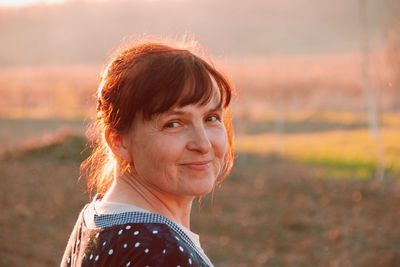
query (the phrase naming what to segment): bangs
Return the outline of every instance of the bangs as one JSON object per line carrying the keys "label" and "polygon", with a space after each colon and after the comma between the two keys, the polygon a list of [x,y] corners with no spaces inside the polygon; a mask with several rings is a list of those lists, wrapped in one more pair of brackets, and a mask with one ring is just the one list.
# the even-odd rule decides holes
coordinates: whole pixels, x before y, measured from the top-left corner
{"label": "bangs", "polygon": [[141,88],[143,95],[137,99],[142,114],[144,119],[150,119],[154,116],[165,112],[175,107],[181,107],[192,104],[197,105],[206,105],[216,94],[219,90],[219,106],[228,107],[231,96],[230,86],[224,77],[206,62],[189,53],[179,54],[170,53],[160,57],[160,56],[148,63],[145,72],[150,73],[151,80],[141,83],[145,88]]}

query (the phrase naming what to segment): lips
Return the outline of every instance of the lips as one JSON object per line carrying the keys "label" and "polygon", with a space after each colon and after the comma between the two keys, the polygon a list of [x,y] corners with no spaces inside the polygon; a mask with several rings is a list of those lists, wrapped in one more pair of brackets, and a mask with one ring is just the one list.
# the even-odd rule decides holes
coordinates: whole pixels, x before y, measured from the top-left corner
{"label": "lips", "polygon": [[182,166],[195,170],[204,170],[208,169],[211,165],[212,160],[208,160],[204,161],[198,161],[188,162],[181,164]]}

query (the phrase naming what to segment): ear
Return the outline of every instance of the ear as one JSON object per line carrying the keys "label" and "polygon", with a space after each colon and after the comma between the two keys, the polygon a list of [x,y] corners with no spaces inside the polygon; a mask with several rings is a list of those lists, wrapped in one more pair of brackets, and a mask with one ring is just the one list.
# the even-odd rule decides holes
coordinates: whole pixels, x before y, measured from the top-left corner
{"label": "ear", "polygon": [[128,162],[132,162],[131,155],[130,156],[129,146],[127,138],[117,133],[109,128],[107,128],[104,134],[105,134],[105,138],[108,145],[114,154],[115,155],[119,158],[123,160]]}

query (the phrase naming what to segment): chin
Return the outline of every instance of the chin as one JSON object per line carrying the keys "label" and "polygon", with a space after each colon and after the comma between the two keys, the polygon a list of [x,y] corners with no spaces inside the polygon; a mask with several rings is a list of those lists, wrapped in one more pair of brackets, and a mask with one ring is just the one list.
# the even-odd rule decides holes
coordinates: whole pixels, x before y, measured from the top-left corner
{"label": "chin", "polygon": [[195,192],[193,196],[196,197],[201,197],[205,196],[211,192],[212,192],[213,188],[209,188],[209,189],[201,191],[199,191]]}
{"label": "chin", "polygon": [[215,175],[216,171],[208,171],[210,172],[203,173],[195,172],[185,173],[180,177],[186,177],[181,180],[185,180],[185,186],[180,188],[183,190],[181,192],[188,196],[199,197],[204,196],[210,193],[214,189],[217,178],[217,175]]}
{"label": "chin", "polygon": [[213,180],[204,181],[200,184],[197,185],[194,189],[194,196],[199,197],[204,196],[208,194],[214,189],[216,179],[215,181],[215,179],[211,179]]}

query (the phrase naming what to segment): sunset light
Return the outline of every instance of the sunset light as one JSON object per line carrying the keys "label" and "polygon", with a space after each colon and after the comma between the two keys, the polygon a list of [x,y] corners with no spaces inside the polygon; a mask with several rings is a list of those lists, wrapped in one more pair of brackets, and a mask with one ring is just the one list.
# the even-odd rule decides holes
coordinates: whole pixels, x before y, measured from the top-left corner
{"label": "sunset light", "polygon": [[[0,241],[0,266],[25,267],[135,266],[281,266],[400,267],[400,0],[358,0],[350,1],[289,0],[0,0]],[[220,103],[215,111],[210,101]]]}
{"label": "sunset light", "polygon": [[35,4],[58,4],[63,3],[66,1],[64,0],[0,0],[0,7],[15,6],[15,7],[22,6],[30,5]]}

